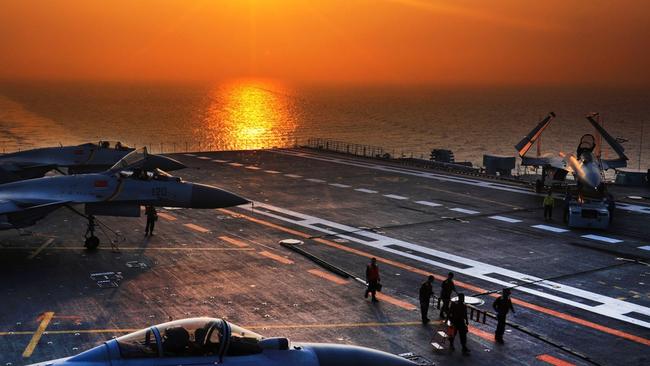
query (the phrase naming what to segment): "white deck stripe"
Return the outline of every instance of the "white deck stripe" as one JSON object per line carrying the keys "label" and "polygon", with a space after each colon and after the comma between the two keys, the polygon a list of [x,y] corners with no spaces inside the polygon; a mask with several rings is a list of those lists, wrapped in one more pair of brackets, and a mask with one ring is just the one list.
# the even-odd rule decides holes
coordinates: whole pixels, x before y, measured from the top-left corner
{"label": "white deck stripe", "polygon": [[[555,282],[543,280],[534,276],[455,255],[368,231],[308,215],[255,201],[255,206],[264,208],[269,211],[255,211],[259,214],[267,216],[286,222],[330,235],[334,235],[362,245],[370,247],[434,266],[480,279],[503,287],[512,286],[510,282],[488,275],[495,274],[523,282],[541,281],[534,285],[545,287],[555,292],[564,293],[572,297],[578,296],[601,304],[593,306],[569,299],[554,294],[525,287],[518,287],[519,291],[567,305],[650,329],[650,322],[623,315],[630,312],[636,312],[650,317],[650,308],[629,302]],[[359,237],[340,234],[323,226],[346,232],[355,232],[371,240],[364,240]],[[395,245],[427,255],[427,259],[416,254],[388,247]],[[465,265],[456,266],[448,262],[450,261]],[[435,256],[446,261],[436,261]],[[250,209],[250,205],[245,205],[246,209]],[[281,214],[273,214],[274,211]],[[289,219],[286,215],[293,217]]]}
{"label": "white deck stripe", "polygon": [[302,178],[302,176],[294,174],[285,174],[286,177],[295,178]]}
{"label": "white deck stripe", "polygon": [[650,251],[650,245],[646,245],[648,246],[641,246],[637,248],[640,249]]}
{"label": "white deck stripe", "polygon": [[470,215],[479,214],[480,212],[472,210],[460,208],[450,208],[451,211],[453,211],[468,214]]}
{"label": "white deck stripe", "polygon": [[338,183],[330,183],[329,185],[336,187],[343,188],[348,188],[351,186],[347,185]]}
{"label": "white deck stripe", "polygon": [[190,157],[194,157],[197,155],[193,154],[187,153],[183,155]]}
{"label": "white deck stripe", "polygon": [[305,180],[316,183],[324,183],[327,181],[320,179],[312,178],[309,178],[305,179]]}
{"label": "white deck stripe", "polygon": [[226,163],[230,161],[227,160],[215,159],[211,161],[214,161],[212,162],[219,163]]}
{"label": "white deck stripe", "polygon": [[426,206],[435,207],[442,206],[442,204],[432,202],[428,201],[415,201],[416,204],[424,205]]}
{"label": "white deck stripe", "polygon": [[230,164],[229,162],[229,165],[237,167],[240,167],[244,165],[240,163],[231,162]]}
{"label": "white deck stripe", "polygon": [[362,188],[357,188],[359,189],[355,189],[355,191],[366,193],[373,194],[378,193],[378,191]]}
{"label": "white deck stripe", "polygon": [[597,235],[591,234],[587,234],[589,235],[583,235],[581,236],[582,238],[611,243],[613,244],[623,242],[623,240],[616,239]]}
{"label": "white deck stripe", "polygon": [[247,166],[244,168],[252,170],[259,170],[262,169],[256,166]]}
{"label": "white deck stripe", "polygon": [[521,220],[503,216],[495,215],[497,216],[491,216],[488,218],[492,219],[510,223],[518,223],[523,221]]}
{"label": "white deck stripe", "polygon": [[408,198],[408,197],[392,194],[385,194],[382,196],[389,198],[400,200],[407,200]]}
{"label": "white deck stripe", "polygon": [[266,173],[273,174],[280,174],[281,172],[273,170],[265,170]]}
{"label": "white deck stripe", "polygon": [[555,227],[546,225],[538,224],[540,225],[532,225],[531,227],[539,229],[557,233],[562,233],[567,232],[570,230]]}
{"label": "white deck stripe", "polygon": [[205,160],[209,160],[212,158],[205,156],[200,156],[196,158],[199,158],[197,159]]}
{"label": "white deck stripe", "polygon": [[[448,182],[458,183],[499,190],[541,197],[545,196],[545,194],[538,194],[529,189],[507,184],[460,177],[410,169],[385,165],[378,163],[367,163],[351,159],[335,158],[324,156],[278,149],[270,152],[286,155],[297,156],[303,158],[359,167],[406,175],[414,176]],[[650,206],[635,205],[631,204],[617,202],[616,208],[623,210],[646,214],[650,214]]]}

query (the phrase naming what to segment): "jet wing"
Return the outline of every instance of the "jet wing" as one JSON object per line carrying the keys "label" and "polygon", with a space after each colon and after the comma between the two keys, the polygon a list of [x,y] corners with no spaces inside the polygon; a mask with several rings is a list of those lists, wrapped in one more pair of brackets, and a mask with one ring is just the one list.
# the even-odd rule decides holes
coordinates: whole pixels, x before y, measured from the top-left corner
{"label": "jet wing", "polygon": [[[550,112],[548,116],[538,123],[539,124],[515,146],[515,147],[518,152],[520,157],[523,157],[529,150],[535,142],[549,125],[552,120],[555,116],[554,112]],[[541,164],[535,164],[538,165],[543,165]]]}
{"label": "jet wing", "polygon": [[18,165],[10,163],[0,164],[0,184],[23,180],[43,177],[48,172],[56,168],[56,165],[48,164],[38,164],[24,165],[22,164]]}
{"label": "jet wing", "polygon": [[603,160],[603,164],[605,169],[614,168],[619,168],[626,167],[628,158],[625,154],[623,146],[602,127],[594,118],[597,114],[586,115],[587,119],[596,130],[605,140],[609,145],[616,153],[619,157],[617,159]]}
{"label": "jet wing", "polygon": [[22,202],[10,200],[0,200],[0,214],[7,214],[45,208],[51,209],[70,203],[69,201],[54,201],[42,203],[35,204],[31,204],[27,202]]}

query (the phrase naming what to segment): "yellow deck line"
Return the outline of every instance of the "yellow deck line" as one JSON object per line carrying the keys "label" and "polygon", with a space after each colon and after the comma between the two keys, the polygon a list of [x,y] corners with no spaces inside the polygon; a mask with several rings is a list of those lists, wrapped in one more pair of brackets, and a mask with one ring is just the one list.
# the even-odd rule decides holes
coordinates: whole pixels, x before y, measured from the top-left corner
{"label": "yellow deck line", "polygon": [[219,239],[231,244],[240,248],[245,248],[250,246],[246,243],[240,240],[226,236],[220,236]]}
{"label": "yellow deck line", "polygon": [[173,221],[178,220],[173,215],[161,212],[158,212],[157,214],[158,216],[163,218],[169,221]]}
{"label": "yellow deck line", "polygon": [[276,254],[266,251],[260,251],[259,254],[268,258],[284,264],[292,264],[295,263],[291,260]]}
{"label": "yellow deck line", "polygon": [[343,285],[348,283],[348,281],[335,275],[322,271],[318,269],[313,269],[306,271],[311,274],[327,280],[340,285]]}
{"label": "yellow deck line", "polygon": [[27,358],[31,356],[37,345],[43,333],[47,327],[54,316],[54,312],[47,312],[43,314],[43,317],[37,329],[34,333],[30,341],[24,351],[22,355],[23,358]]}
{"label": "yellow deck line", "polygon": [[38,248],[31,254],[28,257],[30,260],[37,256],[40,252],[52,243],[54,242],[54,238],[49,238]]}
{"label": "yellow deck line", "polygon": [[187,224],[183,224],[183,226],[202,233],[206,233],[210,232],[210,230],[201,226],[195,224],[189,223],[185,223]]}

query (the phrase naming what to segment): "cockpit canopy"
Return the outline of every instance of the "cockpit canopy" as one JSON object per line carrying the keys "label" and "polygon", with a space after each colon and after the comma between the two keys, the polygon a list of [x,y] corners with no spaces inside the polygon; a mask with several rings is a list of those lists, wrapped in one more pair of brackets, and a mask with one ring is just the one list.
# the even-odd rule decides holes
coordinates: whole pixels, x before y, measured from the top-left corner
{"label": "cockpit canopy", "polygon": [[262,348],[259,344],[263,337],[255,333],[220,319],[212,318],[191,318],[164,323],[117,338],[116,342],[122,359],[165,357],[185,357],[240,356],[256,354],[262,352]]}
{"label": "cockpit canopy", "polygon": [[173,176],[165,171],[158,169],[150,170],[139,168],[136,168],[128,170],[123,170],[119,171],[120,178],[130,179],[134,179],[146,181],[148,180],[165,181],[171,181],[182,182],[182,178]]}
{"label": "cockpit canopy", "polygon": [[126,155],[111,167],[110,171],[129,170],[133,168],[142,167],[147,158],[148,154],[146,147],[142,147],[131,152]]}
{"label": "cockpit canopy", "polygon": [[98,147],[106,149],[110,149],[111,148],[117,150],[128,150],[132,148],[130,147],[125,144],[118,141],[100,140],[97,145]]}

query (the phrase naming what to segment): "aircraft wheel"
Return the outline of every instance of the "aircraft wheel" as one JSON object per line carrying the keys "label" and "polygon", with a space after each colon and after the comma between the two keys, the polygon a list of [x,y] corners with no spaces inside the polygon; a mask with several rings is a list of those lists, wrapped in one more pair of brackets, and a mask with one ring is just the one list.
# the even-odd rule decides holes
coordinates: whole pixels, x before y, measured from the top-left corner
{"label": "aircraft wheel", "polygon": [[95,236],[91,236],[85,239],[85,246],[87,250],[94,250],[99,246],[100,240]]}

